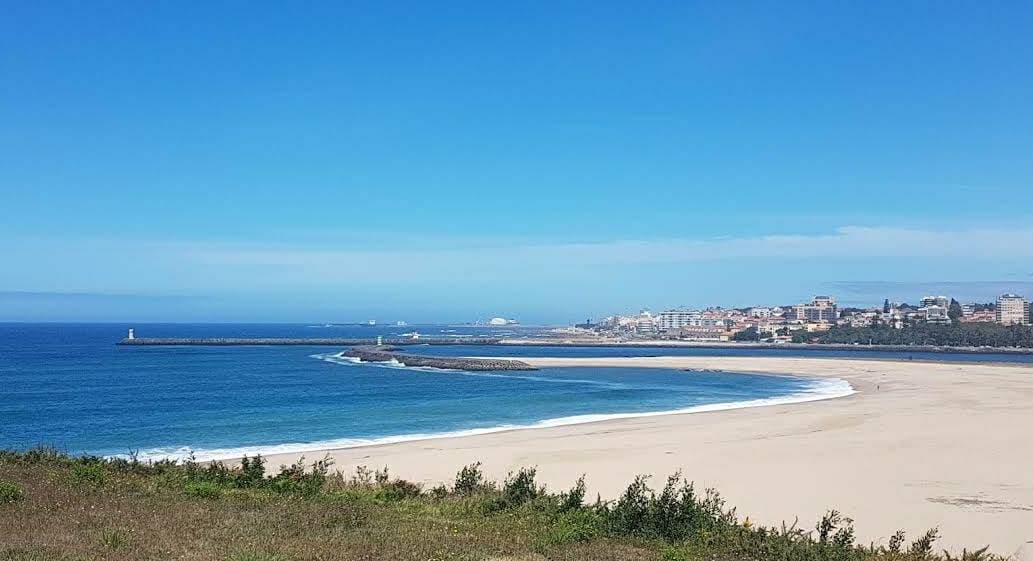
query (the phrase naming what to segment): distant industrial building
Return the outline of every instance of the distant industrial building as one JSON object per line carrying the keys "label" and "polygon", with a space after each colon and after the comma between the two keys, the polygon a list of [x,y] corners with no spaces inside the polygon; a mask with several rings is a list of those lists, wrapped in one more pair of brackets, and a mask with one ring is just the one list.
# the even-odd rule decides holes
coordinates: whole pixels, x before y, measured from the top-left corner
{"label": "distant industrial building", "polygon": [[1024,297],[1013,294],[1004,294],[997,299],[996,308],[996,322],[1005,325],[1028,325],[1030,322],[1030,306],[1028,301]]}

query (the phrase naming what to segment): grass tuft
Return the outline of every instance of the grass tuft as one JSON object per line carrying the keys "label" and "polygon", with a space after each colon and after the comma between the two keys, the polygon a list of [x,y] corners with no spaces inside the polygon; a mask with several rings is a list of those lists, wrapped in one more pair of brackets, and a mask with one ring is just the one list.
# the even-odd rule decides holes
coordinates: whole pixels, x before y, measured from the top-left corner
{"label": "grass tuft", "polygon": [[5,481],[0,481],[0,504],[13,503],[17,502],[23,499],[25,494],[21,486],[17,484]]}
{"label": "grass tuft", "polygon": [[117,528],[115,529],[104,530],[101,537],[101,543],[105,548],[113,550],[118,550],[125,547],[129,544],[129,533],[126,529]]}

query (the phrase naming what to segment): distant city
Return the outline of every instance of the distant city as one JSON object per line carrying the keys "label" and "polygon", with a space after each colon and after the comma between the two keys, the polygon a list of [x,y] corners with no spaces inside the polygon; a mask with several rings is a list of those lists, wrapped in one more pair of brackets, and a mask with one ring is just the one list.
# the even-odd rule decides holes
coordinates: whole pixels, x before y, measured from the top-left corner
{"label": "distant city", "polygon": [[832,296],[823,295],[815,296],[808,302],[798,304],[741,308],[669,309],[658,313],[643,310],[636,314],[616,314],[595,322],[589,320],[574,327],[602,335],[656,339],[673,339],[691,341],[751,341],[786,342],[806,340],[836,328],[877,328],[902,330],[917,326],[948,326],[954,324],[1030,325],[1030,303],[1025,297],[1014,294],[1002,294],[993,303],[961,303],[947,296],[933,295],[922,298],[917,304],[899,303],[885,299],[882,304],[868,308],[839,307]]}

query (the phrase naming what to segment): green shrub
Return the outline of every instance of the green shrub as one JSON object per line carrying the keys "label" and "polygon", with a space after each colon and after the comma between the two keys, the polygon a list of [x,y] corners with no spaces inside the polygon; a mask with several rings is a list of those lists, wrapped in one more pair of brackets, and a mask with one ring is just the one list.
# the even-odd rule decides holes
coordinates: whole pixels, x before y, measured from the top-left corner
{"label": "green shrub", "polygon": [[430,495],[436,499],[444,499],[449,495],[449,491],[447,487],[443,484],[439,484],[430,490]]}
{"label": "green shrub", "polygon": [[28,450],[23,456],[24,461],[28,463],[51,463],[69,461],[68,457],[60,452],[55,447],[49,446],[41,446]]}
{"label": "green shrub", "polygon": [[912,543],[908,552],[911,557],[921,558],[929,556],[933,550],[933,543],[938,539],[939,535],[938,529],[934,528],[929,530],[922,536]]}
{"label": "green shrub", "polygon": [[590,541],[605,534],[605,519],[593,510],[579,509],[562,512],[556,517],[548,528],[547,541],[553,544]]}
{"label": "green shrub", "polygon": [[327,457],[312,464],[311,469],[306,470],[303,456],[294,464],[289,466],[285,465],[281,466],[281,471],[268,482],[268,486],[273,490],[279,493],[312,496],[323,490],[332,461]]}
{"label": "green shrub", "polygon": [[219,497],[223,494],[224,488],[215,482],[209,481],[194,481],[187,483],[184,487],[184,493],[190,496],[205,499],[214,499]]}
{"label": "green shrub", "polygon": [[76,463],[73,468],[72,473],[73,482],[78,486],[93,487],[99,487],[103,485],[106,480],[107,475],[103,464],[99,463]]}
{"label": "green shrub", "polygon": [[683,549],[670,547],[666,547],[661,550],[661,561],[689,561],[692,559],[689,553]]}
{"label": "green shrub", "polygon": [[489,514],[518,507],[541,498],[555,506],[556,497],[547,497],[544,486],[540,487],[535,483],[536,468],[521,468],[516,474],[510,473],[503,485],[501,492],[496,495],[489,495],[481,504],[481,511],[485,514]]}
{"label": "green shrub", "polygon": [[579,509],[583,506],[584,499],[586,491],[585,478],[583,474],[576,482],[574,486],[567,492],[560,495],[559,500],[559,511],[564,512]]}
{"label": "green shrub", "polygon": [[610,527],[616,533],[644,533],[649,525],[650,497],[651,491],[646,482],[649,476],[638,475],[622,494],[612,508],[605,509]]}
{"label": "green shrub", "polygon": [[994,556],[988,552],[989,546],[984,547],[973,551],[968,551],[967,549],[963,549],[960,557],[953,557],[948,551],[944,551],[944,557],[945,561],[988,561],[994,559]]}
{"label": "green shrub", "polygon": [[485,487],[485,484],[480,461],[463,467],[457,474],[453,490],[457,495],[464,496],[468,496],[482,491]]}
{"label": "green shrub", "polygon": [[386,500],[395,501],[420,497],[422,489],[419,484],[404,480],[399,479],[386,483],[380,486],[379,495]]}
{"label": "green shrub", "polygon": [[728,529],[735,524],[734,510],[724,511],[724,502],[716,491],[708,490],[703,497],[697,497],[692,483],[683,481],[679,472],[668,478],[667,483],[659,496],[648,487],[645,476],[638,476],[613,506],[599,507],[607,516],[611,531],[619,535],[633,535],[671,540],[680,540],[698,536],[704,533],[713,533]]}
{"label": "green shrub", "polygon": [[545,494],[545,486],[539,487],[536,483],[536,468],[521,468],[515,475],[510,474],[504,483],[502,491],[502,499],[510,507],[522,505],[535,499]]}
{"label": "green shrub", "polygon": [[241,461],[241,468],[240,472],[236,474],[235,482],[237,487],[243,488],[256,487],[264,481],[265,471],[265,462],[261,455],[257,455],[253,458],[249,458],[246,454]]}
{"label": "green shrub", "polygon": [[24,497],[24,490],[17,484],[4,481],[0,481],[0,504],[13,503],[22,500]]}

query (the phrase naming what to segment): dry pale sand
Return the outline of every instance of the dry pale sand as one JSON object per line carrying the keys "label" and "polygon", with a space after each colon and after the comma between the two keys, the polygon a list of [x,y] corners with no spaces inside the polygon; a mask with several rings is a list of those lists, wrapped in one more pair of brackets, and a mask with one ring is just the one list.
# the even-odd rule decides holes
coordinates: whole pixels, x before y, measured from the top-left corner
{"label": "dry pale sand", "polygon": [[[340,469],[389,466],[394,475],[430,484],[451,481],[460,466],[477,461],[496,479],[521,466],[537,466],[540,478],[552,488],[567,488],[580,474],[586,474],[591,491],[614,498],[636,474],[655,474],[654,485],[661,485],[665,475],[680,469],[700,486],[718,488],[741,515],[766,525],[796,518],[809,528],[826,509],[835,508],[854,518],[859,539],[884,543],[898,527],[914,535],[936,525],[942,532],[941,546],[953,549],[990,545],[993,551],[1010,555],[1033,538],[1033,367],[797,358],[717,357],[658,357],[640,358],[521,359],[539,366],[647,366],[837,377],[848,380],[859,393],[847,397],[800,404],[613,420],[584,424],[307,453],[309,460],[329,451]],[[270,465],[293,462],[298,455],[270,456]]]}

